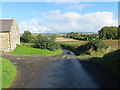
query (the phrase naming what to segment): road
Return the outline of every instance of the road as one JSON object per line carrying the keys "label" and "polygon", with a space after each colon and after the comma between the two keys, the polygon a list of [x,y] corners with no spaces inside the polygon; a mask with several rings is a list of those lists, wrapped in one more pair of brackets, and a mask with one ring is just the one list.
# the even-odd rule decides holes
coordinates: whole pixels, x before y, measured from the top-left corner
{"label": "road", "polygon": [[11,88],[116,88],[120,87],[120,83],[117,77],[111,72],[105,69],[99,65],[92,61],[80,60],[78,60],[75,56],[75,54],[67,50],[65,50],[65,51],[62,55],[50,56],[41,56],[23,55],[19,55],[3,54],[3,57],[8,59],[14,63],[16,65],[17,69],[17,75],[13,83],[11,84]]}

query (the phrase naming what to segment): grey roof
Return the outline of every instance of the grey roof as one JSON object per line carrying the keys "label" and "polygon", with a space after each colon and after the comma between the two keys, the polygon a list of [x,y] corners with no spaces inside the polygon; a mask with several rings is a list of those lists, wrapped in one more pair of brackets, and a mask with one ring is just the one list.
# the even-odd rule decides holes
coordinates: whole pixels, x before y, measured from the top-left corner
{"label": "grey roof", "polygon": [[13,22],[13,19],[1,19],[0,22],[0,32],[10,32],[11,27]]}

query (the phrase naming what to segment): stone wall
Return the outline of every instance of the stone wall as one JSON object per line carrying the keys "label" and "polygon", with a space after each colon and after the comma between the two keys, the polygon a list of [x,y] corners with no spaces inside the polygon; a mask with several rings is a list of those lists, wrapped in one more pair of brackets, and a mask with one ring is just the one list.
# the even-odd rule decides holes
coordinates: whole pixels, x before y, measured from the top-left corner
{"label": "stone wall", "polygon": [[0,34],[0,52],[9,52],[10,50],[10,36],[9,32],[3,32],[1,33]]}
{"label": "stone wall", "polygon": [[11,47],[11,51],[13,51],[16,47],[17,43],[19,46],[20,42],[20,37],[19,30],[16,20],[13,20],[13,23],[11,28],[10,37]]}

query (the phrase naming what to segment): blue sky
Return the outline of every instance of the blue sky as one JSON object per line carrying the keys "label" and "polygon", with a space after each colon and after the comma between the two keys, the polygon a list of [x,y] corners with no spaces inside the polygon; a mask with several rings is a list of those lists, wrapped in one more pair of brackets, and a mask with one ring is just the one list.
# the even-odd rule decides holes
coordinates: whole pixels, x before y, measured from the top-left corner
{"label": "blue sky", "polygon": [[[97,32],[98,30],[104,26],[109,25],[113,25],[111,26],[117,25],[118,13],[118,3],[116,2],[78,2],[74,3],[62,2],[63,3],[57,2],[3,2],[2,5],[2,18],[16,18],[20,28],[20,32],[23,33],[24,30],[28,29],[32,32],[35,33],[54,32],[69,32],[73,31],[80,32]],[[88,29],[86,28],[87,26],[88,28]]]}

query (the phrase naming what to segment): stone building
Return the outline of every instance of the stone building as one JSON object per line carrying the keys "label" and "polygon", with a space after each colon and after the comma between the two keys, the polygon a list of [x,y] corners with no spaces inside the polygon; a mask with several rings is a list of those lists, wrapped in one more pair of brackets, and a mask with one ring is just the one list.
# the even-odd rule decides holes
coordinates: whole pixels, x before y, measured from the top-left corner
{"label": "stone building", "polygon": [[17,44],[20,44],[20,38],[19,29],[17,24],[16,19],[0,19],[0,52],[8,52],[13,51],[16,47]]}

